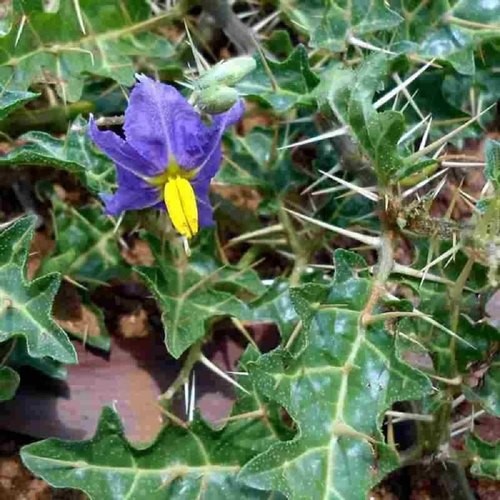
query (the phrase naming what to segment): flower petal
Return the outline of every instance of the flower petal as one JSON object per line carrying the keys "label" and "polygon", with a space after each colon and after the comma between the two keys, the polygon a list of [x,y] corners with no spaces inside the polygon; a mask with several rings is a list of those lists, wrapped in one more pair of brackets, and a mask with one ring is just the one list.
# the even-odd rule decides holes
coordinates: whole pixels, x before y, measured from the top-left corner
{"label": "flower petal", "polygon": [[214,225],[213,214],[213,209],[209,197],[210,179],[202,180],[198,179],[191,182],[193,188],[195,192],[198,210],[198,223],[200,228],[212,226]]}
{"label": "flower petal", "polygon": [[213,147],[207,151],[206,156],[200,170],[198,177],[201,179],[212,178],[216,173],[222,161],[221,144],[222,135],[226,129],[239,121],[243,116],[245,109],[243,100],[238,100],[227,112],[214,116],[212,125],[210,131],[211,137],[212,135],[211,143]]}
{"label": "flower petal", "polygon": [[94,143],[116,164],[119,175],[121,170],[124,176],[128,173],[128,178],[132,179],[131,175],[135,177],[139,180],[157,175],[162,172],[152,163],[148,161],[138,152],[133,147],[112,131],[105,131],[99,130],[92,116],[89,121],[89,134]]}
{"label": "flower petal", "polygon": [[200,116],[181,94],[173,87],[151,79],[143,75],[138,75],[138,82],[133,89],[125,115],[125,123],[124,128],[127,141],[146,158],[150,159],[160,169],[166,168],[169,162],[169,155],[173,155],[177,163],[188,169],[199,166],[202,161],[207,147],[206,143],[209,139],[208,130],[201,120]]}
{"label": "flower petal", "polygon": [[146,189],[142,189],[138,190],[120,186],[118,190],[113,194],[101,194],[100,196],[105,204],[105,210],[108,215],[119,216],[122,212],[130,210],[138,210],[155,206],[161,198],[161,192],[156,188],[150,187]]}

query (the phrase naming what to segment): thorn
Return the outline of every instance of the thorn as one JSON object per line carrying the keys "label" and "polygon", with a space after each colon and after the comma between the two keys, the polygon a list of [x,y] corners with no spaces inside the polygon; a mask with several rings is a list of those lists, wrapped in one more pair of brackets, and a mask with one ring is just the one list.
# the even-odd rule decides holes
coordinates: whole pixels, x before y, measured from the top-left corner
{"label": "thorn", "polygon": [[27,19],[27,16],[23,14],[21,18],[21,19],[14,43],[14,47],[17,47],[17,45],[19,41]]}
{"label": "thorn", "polygon": [[[402,91],[402,92],[405,96],[407,100],[407,105],[409,104],[414,110],[422,121],[424,118],[423,114],[419,108],[418,107],[413,98],[414,94],[410,94],[407,88],[403,86]],[[397,85],[402,85],[403,83],[401,79],[397,73],[394,73],[392,76]]]}
{"label": "thorn", "polygon": [[431,268],[438,263],[446,259],[451,255],[453,256],[461,247],[461,243],[457,243],[459,244],[453,246],[434,260],[426,265],[421,271],[421,272],[425,272],[429,269]]}
{"label": "thorn", "polygon": [[186,379],[183,384],[184,390],[184,394],[185,412],[187,418],[189,414],[190,405],[189,394],[189,379]]}
{"label": "thorn", "polygon": [[195,394],[196,394],[195,374],[195,370],[193,369],[192,373],[191,386],[191,391],[189,403],[188,420],[188,422],[192,422],[194,418],[194,412],[196,404]]}
{"label": "thorn", "polygon": [[261,229],[245,233],[233,238],[229,240],[225,246],[227,248],[236,244],[253,238],[262,236],[277,232],[283,232],[283,224],[276,224]]}
{"label": "thorn", "polygon": [[184,251],[187,257],[190,257],[191,255],[191,251],[188,238],[184,236],[182,236],[181,239]]}
{"label": "thorn", "polygon": [[427,422],[434,422],[434,415],[430,415],[404,412],[389,410],[385,412],[386,416],[396,417],[398,419],[392,422],[395,423],[407,420],[413,420]]}
{"label": "thorn", "polygon": [[320,170],[320,174],[321,173],[331,179],[359,194],[372,201],[377,202],[379,201],[379,196],[365,188],[356,185],[345,180],[335,176],[327,172]]}
{"label": "thorn", "polygon": [[494,103],[480,113],[468,120],[463,124],[444,136],[430,144],[424,148],[416,152],[409,156],[405,159],[405,163],[412,163],[443,145],[450,139],[463,130],[476,121],[484,114],[497,105]]}
{"label": "thorn", "polygon": [[409,138],[424,124],[430,119],[432,115],[428,113],[428,115],[410,129],[409,131],[402,135],[397,144],[399,145],[403,143]]}
{"label": "thorn", "polygon": [[[309,192],[316,186],[321,182],[326,179],[326,175],[324,173],[322,176],[317,179],[300,193],[300,195],[303,195]],[[340,164],[336,163],[329,171],[328,169],[328,174],[333,174],[341,170]]]}
{"label": "thorn", "polygon": [[447,144],[443,144],[434,154],[432,157],[434,160],[438,158],[443,150],[445,149],[446,145]]}
{"label": "thorn", "polygon": [[64,280],[78,288],[79,288],[85,291],[89,291],[87,290],[89,289],[82,284],[73,279],[67,275],[64,275],[63,278]]}
{"label": "thorn", "polygon": [[230,377],[223,371],[202,354],[200,354],[199,360],[209,369],[216,374],[228,382],[241,390],[247,394],[251,394],[247,390],[236,381]]}
{"label": "thorn", "polygon": [[253,26],[251,27],[252,31],[256,34],[263,28],[279,16],[280,12],[281,11],[277,10],[276,11],[272,13],[263,19]]}
{"label": "thorn", "polygon": [[411,188],[407,190],[402,193],[401,198],[403,199],[409,196],[414,193],[433,180],[445,174],[448,170],[449,169],[443,169],[445,170],[441,170],[434,174],[430,177],[423,180],[422,181]]}
{"label": "thorn", "polygon": [[342,185],[333,187],[327,188],[311,192],[311,196],[317,196],[325,194],[329,194],[344,191],[348,188]]}
{"label": "thorn", "polygon": [[485,410],[478,410],[477,412],[473,412],[470,416],[465,417],[455,422],[450,425],[450,430],[455,430],[462,427],[462,426],[466,424],[471,423],[477,418],[482,415],[486,413]]}
{"label": "thorn", "polygon": [[78,21],[81,30],[84,35],[86,35],[86,31],[80,6],[79,0],[73,0],[73,2]]}
{"label": "thorn", "polygon": [[421,140],[420,147],[419,145],[419,150],[422,150],[427,142],[428,137],[430,129],[432,122],[432,116],[428,121],[427,125]]}
{"label": "thorn", "polygon": [[157,404],[158,407],[161,412],[162,413],[175,424],[180,427],[186,429],[188,428],[188,425],[182,420],[174,414],[169,411],[162,406],[161,404]]}
{"label": "thorn", "polygon": [[362,234],[352,231],[341,228],[315,219],[299,213],[295,211],[285,208],[286,211],[290,213],[296,217],[337,233],[351,238],[373,247],[378,248],[381,246],[381,240],[380,238]]}
{"label": "thorn", "polygon": [[436,59],[432,59],[421,68],[404,81],[397,85],[397,86],[374,103],[375,110],[379,108],[389,101],[403,89],[407,87],[432,65],[435,60]]}
{"label": "thorn", "polygon": [[480,167],[484,167],[486,163],[482,162],[463,162],[445,161],[441,161],[440,163],[443,167],[454,168],[467,168]]}
{"label": "thorn", "polygon": [[265,416],[265,412],[261,409],[257,410],[256,410],[240,414],[228,416],[220,419],[215,422],[218,423],[226,423],[232,421],[248,419],[263,418],[261,417]]}
{"label": "thorn", "polygon": [[185,31],[187,35],[188,39],[188,43],[191,49],[194,58],[198,73],[200,75],[210,68],[210,65],[205,61],[203,57],[196,48],[196,47],[192,39],[188,24],[186,20],[184,20]]}
{"label": "thorn", "polygon": [[125,216],[125,212],[122,212],[118,218],[114,227],[113,232],[114,235],[117,234],[119,228]]}
{"label": "thorn", "polygon": [[328,131],[312,138],[310,138],[294,143],[284,146],[278,148],[276,149],[281,150],[313,143],[347,134],[349,129],[346,125],[342,127],[331,131]]}
{"label": "thorn", "polygon": [[441,190],[446,183],[447,179],[447,175],[445,176],[444,176],[433,191],[431,196],[432,200],[435,200]]}
{"label": "thorn", "polygon": [[[426,280],[449,285],[453,284],[455,282],[434,274],[428,273],[425,275],[422,271],[411,268],[400,264],[395,262],[393,266],[392,272],[395,273],[417,278],[422,278],[424,275]],[[373,266],[369,270],[374,271]]]}
{"label": "thorn", "polygon": [[362,40],[355,37],[349,34],[346,41],[350,44],[361,48],[384,53],[392,55],[395,55],[395,53],[391,51],[378,47]]}

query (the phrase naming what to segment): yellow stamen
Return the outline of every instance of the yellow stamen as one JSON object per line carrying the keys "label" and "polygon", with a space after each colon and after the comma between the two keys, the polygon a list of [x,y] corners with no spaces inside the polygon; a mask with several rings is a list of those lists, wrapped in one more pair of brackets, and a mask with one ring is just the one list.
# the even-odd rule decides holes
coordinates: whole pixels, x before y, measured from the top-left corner
{"label": "yellow stamen", "polygon": [[164,198],[168,213],[174,227],[181,235],[191,239],[198,231],[198,211],[196,197],[193,189],[188,180],[178,175],[176,176],[169,176],[164,186]]}

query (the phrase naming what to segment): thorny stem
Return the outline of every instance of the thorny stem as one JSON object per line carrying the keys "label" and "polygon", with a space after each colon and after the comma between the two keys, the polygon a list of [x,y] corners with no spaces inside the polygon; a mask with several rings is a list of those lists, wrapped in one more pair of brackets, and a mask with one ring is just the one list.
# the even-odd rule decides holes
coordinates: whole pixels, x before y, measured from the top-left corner
{"label": "thorny stem", "polygon": [[192,345],[192,346],[189,350],[185,360],[178,375],[169,387],[166,392],[159,397],[159,400],[167,402],[171,400],[176,393],[184,384],[188,379],[193,367],[200,358],[203,341],[200,341]]}
{"label": "thorny stem", "polygon": [[381,236],[381,245],[379,249],[377,271],[371,294],[361,315],[361,321],[363,325],[369,323],[372,317],[372,312],[377,304],[381,294],[383,294],[385,290],[385,284],[388,279],[394,264],[394,252],[392,238],[392,233],[389,231],[385,231]]}
{"label": "thorny stem", "polygon": [[200,2],[203,8],[215,21],[216,25],[224,31],[227,36],[234,44],[240,53],[251,53],[255,51],[256,46],[256,42],[251,31],[238,17],[233,11],[231,6],[228,0],[201,0]]}
{"label": "thorny stem", "polygon": [[7,362],[10,356],[14,350],[16,346],[17,342],[17,338],[13,338],[10,342],[6,351],[3,355],[0,361],[0,367],[3,367]]}
{"label": "thorny stem", "polygon": [[307,246],[299,238],[288,213],[284,208],[284,200],[282,199],[279,204],[278,213],[278,217],[283,227],[288,239],[291,248],[296,258],[295,258],[291,274],[289,280],[290,286],[296,286],[300,283],[300,278],[308,262],[308,253]]}

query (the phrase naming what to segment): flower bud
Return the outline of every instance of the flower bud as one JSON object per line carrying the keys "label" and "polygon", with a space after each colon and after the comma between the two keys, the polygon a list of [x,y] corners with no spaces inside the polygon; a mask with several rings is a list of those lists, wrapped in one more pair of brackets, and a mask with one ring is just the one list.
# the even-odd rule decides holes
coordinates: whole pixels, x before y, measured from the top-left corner
{"label": "flower bud", "polygon": [[209,114],[218,114],[229,110],[237,101],[239,97],[238,93],[235,89],[222,85],[205,88],[198,92],[197,95],[196,103],[199,109]]}
{"label": "flower bud", "polygon": [[256,62],[251,56],[242,56],[241,57],[237,57],[218,63],[200,76],[196,83],[199,89],[203,89],[217,85],[222,85],[231,86],[237,83],[248,74],[256,68]]}

